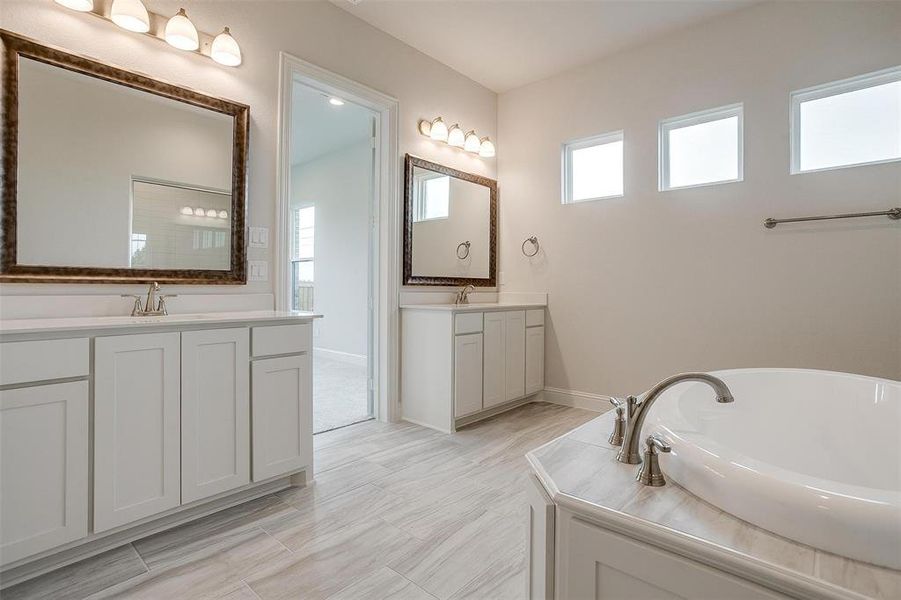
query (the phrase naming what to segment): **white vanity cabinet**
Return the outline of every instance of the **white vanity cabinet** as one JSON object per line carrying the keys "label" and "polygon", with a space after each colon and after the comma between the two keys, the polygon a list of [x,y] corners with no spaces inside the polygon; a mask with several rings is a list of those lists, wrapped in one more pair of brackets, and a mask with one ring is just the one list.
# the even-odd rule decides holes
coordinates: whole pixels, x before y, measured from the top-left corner
{"label": "white vanity cabinet", "polygon": [[544,373],[544,305],[489,305],[476,306],[432,305],[414,305],[402,307],[402,381],[401,400],[403,419],[446,432],[452,432],[459,426],[516,406],[543,389]]}
{"label": "white vanity cabinet", "polygon": [[179,332],[101,337],[95,340],[94,441],[94,531],[101,532],[180,505],[180,361]]}
{"label": "white vanity cabinet", "polygon": [[56,564],[67,563],[241,502],[312,480],[312,315],[261,311],[152,319],[107,317],[26,322],[0,321],[0,575],[5,583],[21,581]]}

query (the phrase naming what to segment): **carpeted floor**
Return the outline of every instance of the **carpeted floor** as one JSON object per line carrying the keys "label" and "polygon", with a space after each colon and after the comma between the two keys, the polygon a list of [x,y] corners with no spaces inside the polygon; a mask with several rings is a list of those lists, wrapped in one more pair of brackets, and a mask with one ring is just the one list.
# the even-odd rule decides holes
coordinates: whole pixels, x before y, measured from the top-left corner
{"label": "carpeted floor", "polygon": [[370,418],[367,394],[367,369],[365,365],[359,365],[336,358],[326,353],[314,351],[313,370],[313,418],[314,434],[364,420]]}

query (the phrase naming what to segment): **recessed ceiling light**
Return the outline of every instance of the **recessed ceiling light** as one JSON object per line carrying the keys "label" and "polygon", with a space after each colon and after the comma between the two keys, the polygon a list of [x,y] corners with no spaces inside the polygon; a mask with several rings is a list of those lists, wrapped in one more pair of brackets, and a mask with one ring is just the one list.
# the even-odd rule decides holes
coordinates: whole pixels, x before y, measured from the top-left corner
{"label": "recessed ceiling light", "polygon": [[342,106],[346,103],[341,99],[336,97],[333,97],[329,98],[329,103],[334,106]]}

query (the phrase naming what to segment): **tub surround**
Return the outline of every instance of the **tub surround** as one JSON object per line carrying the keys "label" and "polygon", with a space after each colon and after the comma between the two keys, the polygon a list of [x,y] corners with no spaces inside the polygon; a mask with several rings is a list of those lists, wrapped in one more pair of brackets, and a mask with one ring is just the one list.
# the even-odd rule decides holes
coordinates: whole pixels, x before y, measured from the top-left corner
{"label": "tub surround", "polygon": [[[530,598],[553,597],[554,589],[558,600],[572,598],[595,584],[595,561],[601,570],[634,551],[651,561],[630,573],[628,564],[622,565],[631,586],[656,585],[677,594],[698,593],[696,585],[738,586],[748,598],[887,599],[901,597],[901,572],[827,553],[776,535],[719,510],[671,481],[661,488],[646,487],[635,481],[636,466],[617,462],[614,457],[619,448],[606,443],[614,424],[612,411],[527,454],[535,478],[530,484],[531,521],[530,526]],[[577,552],[589,554],[616,546],[615,556],[591,557],[591,574],[581,571]],[[679,565],[683,578],[665,574],[666,565],[657,560]],[[585,551],[585,534],[597,536]],[[602,536],[609,544],[597,543]]]}

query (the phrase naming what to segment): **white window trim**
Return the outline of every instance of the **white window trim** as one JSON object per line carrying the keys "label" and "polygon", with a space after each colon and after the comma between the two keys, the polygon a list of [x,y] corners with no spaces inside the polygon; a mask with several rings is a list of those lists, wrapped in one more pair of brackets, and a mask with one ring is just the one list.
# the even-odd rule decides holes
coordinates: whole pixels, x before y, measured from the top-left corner
{"label": "white window trim", "polygon": [[901,161],[901,157],[875,161],[868,161],[815,169],[800,169],[801,158],[800,137],[800,105],[804,102],[842,94],[880,85],[901,81],[901,66],[897,66],[841,80],[826,83],[796,91],[790,92],[790,139],[791,151],[790,174],[801,174],[863,166],[864,165],[883,164]]}
{"label": "white window trim", "polygon": [[[660,120],[658,124],[658,191],[667,191],[743,182],[743,102],[724,106]],[[720,180],[698,184],[673,187],[669,185],[669,152],[668,135],[671,130],[724,119],[733,117],[738,117],[737,154],[738,166],[736,178]]]}
{"label": "white window trim", "polygon": [[416,186],[416,193],[413,213],[413,219],[414,223],[449,219],[450,207],[450,197],[448,200],[448,212],[446,216],[432,217],[425,217],[427,210],[426,203],[422,200],[427,199],[426,186],[428,181],[449,176],[436,172],[435,173],[423,174],[416,178],[415,184]]}
{"label": "white window trim", "polygon": [[[625,192],[625,177],[623,172],[623,193],[574,200],[572,196],[572,155],[573,151],[595,146],[624,141],[624,129],[584,138],[580,138],[566,142],[562,145],[562,204],[578,204],[606,199],[623,197]],[[625,159],[622,166],[625,170]],[[623,154],[626,148],[623,144]]]}

